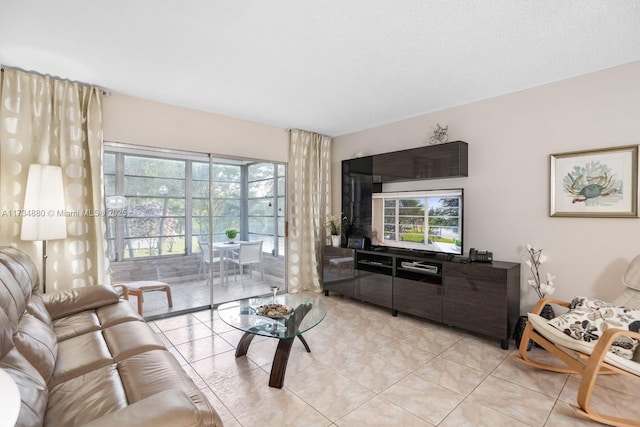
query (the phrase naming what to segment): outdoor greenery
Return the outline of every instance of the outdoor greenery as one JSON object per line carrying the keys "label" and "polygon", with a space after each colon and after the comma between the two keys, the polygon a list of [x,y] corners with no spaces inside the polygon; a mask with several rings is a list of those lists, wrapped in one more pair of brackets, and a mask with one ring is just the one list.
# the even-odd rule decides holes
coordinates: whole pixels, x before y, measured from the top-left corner
{"label": "outdoor greenery", "polygon": [[[459,198],[442,198],[436,199],[436,203],[425,212],[425,207],[430,199],[426,198],[396,199],[384,199],[384,235],[386,240],[397,240],[414,243],[425,243],[425,238],[429,244],[434,242],[455,243],[461,239],[454,237],[448,237],[445,229],[459,229]],[[445,236],[442,236],[444,230]]]}
{"label": "outdoor greenery", "polygon": [[[117,195],[125,197],[127,202],[126,214],[108,219],[108,237],[112,258],[118,250],[115,246],[117,230],[121,228],[124,239],[124,258],[173,254],[186,254],[185,235],[190,227],[191,247],[197,250],[197,240],[208,240],[210,231],[215,242],[225,240],[225,231],[229,229],[241,230],[242,175],[246,173],[248,184],[246,195],[248,208],[248,228],[245,235],[273,242],[275,232],[274,217],[277,217],[278,236],[284,236],[285,190],[285,166],[271,163],[255,163],[250,165],[214,163],[211,172],[213,185],[209,184],[209,162],[135,155],[106,151],[104,158],[104,176],[106,197]],[[118,178],[116,165],[120,161],[125,172]],[[187,200],[186,186],[190,185],[191,200]],[[122,192],[118,195],[115,188],[123,188]]]}

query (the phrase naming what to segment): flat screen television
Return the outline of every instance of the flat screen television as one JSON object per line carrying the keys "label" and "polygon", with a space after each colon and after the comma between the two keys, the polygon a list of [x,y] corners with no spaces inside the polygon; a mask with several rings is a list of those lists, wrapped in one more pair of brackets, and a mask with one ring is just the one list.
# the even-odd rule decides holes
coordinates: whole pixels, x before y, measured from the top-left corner
{"label": "flat screen television", "polygon": [[384,193],[373,193],[372,198],[372,212],[371,243],[375,245],[417,250],[454,255],[463,255],[463,188],[455,189]]}

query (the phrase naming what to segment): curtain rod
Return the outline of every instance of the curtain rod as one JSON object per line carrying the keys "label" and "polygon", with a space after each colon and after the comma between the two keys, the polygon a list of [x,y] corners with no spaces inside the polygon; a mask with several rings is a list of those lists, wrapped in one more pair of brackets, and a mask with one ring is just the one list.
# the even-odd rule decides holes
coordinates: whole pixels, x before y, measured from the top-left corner
{"label": "curtain rod", "polygon": [[67,79],[60,77],[42,73],[30,70],[26,70],[18,67],[4,65],[0,64],[0,71],[9,70],[16,70],[21,71],[27,73],[35,74],[44,77],[48,77],[53,78],[59,80],[66,81],[79,84],[83,86],[94,87],[98,89],[102,92],[103,96],[110,96],[112,91],[103,87],[93,84],[86,83],[81,81]]}

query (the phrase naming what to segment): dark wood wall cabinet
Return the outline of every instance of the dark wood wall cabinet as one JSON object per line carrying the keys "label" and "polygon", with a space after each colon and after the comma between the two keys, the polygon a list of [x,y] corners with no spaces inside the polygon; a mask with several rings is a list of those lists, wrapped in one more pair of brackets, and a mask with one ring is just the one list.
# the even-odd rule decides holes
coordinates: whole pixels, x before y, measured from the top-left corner
{"label": "dark wood wall cabinet", "polygon": [[468,143],[461,141],[455,141],[442,144],[432,145],[346,160],[342,161],[342,214],[346,217],[345,225],[342,229],[342,245],[346,246],[349,236],[365,237],[365,247],[370,247],[372,212],[372,194],[382,192],[382,184],[393,182],[460,177],[468,177]]}
{"label": "dark wood wall cabinet", "polygon": [[433,145],[386,153],[372,156],[373,183],[382,183],[417,180],[423,180],[443,178],[462,177],[468,176],[468,143],[461,141],[455,141],[442,144]]}
{"label": "dark wood wall cabinet", "polygon": [[[508,349],[509,340],[519,316],[520,306],[520,267],[518,263],[502,262],[465,264],[418,254],[407,254],[403,251],[383,252],[330,247],[326,246],[323,258],[323,283],[325,296],[329,296],[331,292],[354,298],[390,309],[393,315],[402,312],[463,329],[500,340],[502,348]],[[338,271],[337,264],[342,264],[342,268]]]}

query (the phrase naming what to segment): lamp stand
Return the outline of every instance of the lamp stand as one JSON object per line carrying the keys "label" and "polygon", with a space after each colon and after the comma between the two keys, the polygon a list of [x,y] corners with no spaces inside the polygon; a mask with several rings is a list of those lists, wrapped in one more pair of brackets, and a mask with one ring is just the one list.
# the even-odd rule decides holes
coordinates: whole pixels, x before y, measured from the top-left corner
{"label": "lamp stand", "polygon": [[60,213],[65,211],[63,174],[61,166],[55,166],[39,164],[30,164],[28,173],[23,207],[25,212],[39,212],[46,213],[46,215],[28,215],[22,217],[21,240],[42,242],[42,293],[46,293],[47,245],[47,240],[59,240],[67,238],[67,231],[66,216]]}
{"label": "lamp stand", "polygon": [[42,277],[43,281],[42,288],[42,294],[46,293],[46,279],[47,257],[47,251],[46,247],[47,245],[47,241],[43,239],[42,244]]}

